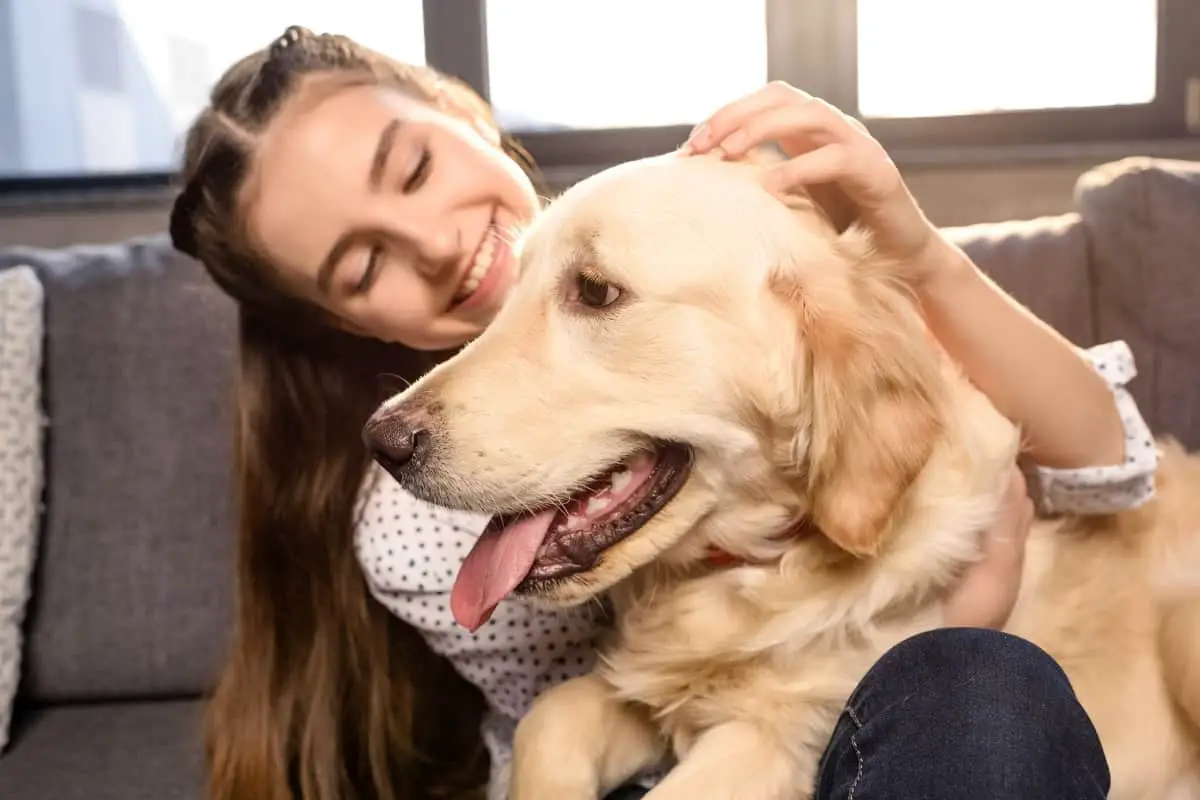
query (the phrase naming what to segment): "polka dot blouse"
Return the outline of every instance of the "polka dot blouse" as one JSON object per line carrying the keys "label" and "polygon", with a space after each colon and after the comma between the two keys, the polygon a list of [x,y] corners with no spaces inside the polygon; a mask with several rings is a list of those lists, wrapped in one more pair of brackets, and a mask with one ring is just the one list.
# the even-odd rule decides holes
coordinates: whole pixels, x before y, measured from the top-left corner
{"label": "polka dot blouse", "polygon": [[[482,730],[493,761],[490,800],[504,800],[513,729],[538,691],[589,670],[593,663],[593,640],[603,621],[597,607],[552,611],[512,599],[500,604],[490,620],[473,635],[455,624],[448,603],[458,568],[488,520],[487,516],[436,507],[414,498],[381,471],[375,469],[364,488],[355,538],[356,553],[375,597],[401,619],[419,629],[433,650],[450,659],[459,673],[482,690],[491,709]],[[1157,450],[1134,401],[1123,386],[1136,374],[1131,354],[1124,342],[1114,342],[1086,351],[1093,365],[1108,380],[1125,425],[1127,458],[1122,465],[1084,470],[1034,469],[1042,505],[1050,512],[1101,512],[1136,507],[1153,495]]]}

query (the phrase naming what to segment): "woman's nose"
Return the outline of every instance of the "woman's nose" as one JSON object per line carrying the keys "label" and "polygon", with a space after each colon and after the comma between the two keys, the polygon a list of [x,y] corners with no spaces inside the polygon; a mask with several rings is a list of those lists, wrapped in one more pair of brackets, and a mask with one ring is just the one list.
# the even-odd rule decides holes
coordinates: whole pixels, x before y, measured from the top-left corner
{"label": "woman's nose", "polygon": [[463,258],[462,237],[454,230],[428,230],[416,239],[418,254],[418,268],[427,278],[438,278],[446,269],[455,267]]}
{"label": "woman's nose", "polygon": [[414,263],[419,273],[430,279],[435,279],[444,273],[447,268],[455,266],[464,260],[464,238],[453,210],[445,204],[432,202],[426,197],[389,196],[381,197],[376,211],[378,224],[390,230],[405,243],[408,256]]}

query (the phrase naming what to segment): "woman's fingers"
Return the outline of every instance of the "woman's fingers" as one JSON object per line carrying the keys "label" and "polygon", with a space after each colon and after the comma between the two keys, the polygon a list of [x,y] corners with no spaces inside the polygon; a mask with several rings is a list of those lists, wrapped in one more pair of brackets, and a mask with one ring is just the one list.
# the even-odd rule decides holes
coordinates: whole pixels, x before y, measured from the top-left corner
{"label": "woman's fingers", "polygon": [[983,537],[981,558],[968,568],[948,598],[944,609],[946,624],[1001,628],[1006,624],[1019,594],[1026,543],[1034,517],[1033,504],[1027,494],[1024,476],[1015,468],[998,518]]}
{"label": "woman's fingers", "polygon": [[988,534],[984,543],[985,560],[990,560],[1002,570],[1014,575],[1018,574],[1024,559],[1025,543],[1028,537],[1034,516],[1033,503],[1028,495],[1026,482],[1023,474],[1018,468],[1014,468],[1006,498],[1006,508],[1000,520]]}
{"label": "woman's fingers", "polygon": [[809,95],[785,83],[776,81],[724,106],[695,128],[690,136],[686,147],[699,153],[706,152],[720,145],[752,118],[768,110],[787,105],[798,105],[814,99]]}
{"label": "woman's fingers", "polygon": [[731,158],[739,158],[755,147],[772,142],[780,143],[789,160],[773,168],[768,175],[768,188],[782,192],[817,183],[836,183],[855,203],[862,203],[878,194],[881,188],[874,185],[877,171],[871,168],[871,140],[837,109],[785,84],[772,84],[762,90],[725,106],[695,131],[686,149],[698,153],[717,148]]}
{"label": "woman's fingers", "polygon": [[764,176],[766,188],[780,194],[806,189],[826,212],[838,231],[859,220],[876,235],[880,247],[894,246],[896,254],[906,257],[920,248],[908,241],[924,238],[911,232],[929,228],[905,189],[902,177],[881,145],[869,133],[861,123],[826,102],[782,82],[774,82],[723,107],[694,130],[682,153],[719,152],[732,159],[743,159],[752,148],[777,142],[789,160],[768,169]]}
{"label": "woman's fingers", "polygon": [[788,156],[796,156],[821,146],[839,141],[838,133],[817,101],[807,101],[799,104],[791,103],[772,106],[742,120],[739,126],[716,144],[728,157],[739,158],[754,147],[771,142],[780,142]]}
{"label": "woman's fingers", "polygon": [[846,146],[837,144],[828,144],[770,167],[765,174],[764,181],[766,188],[771,191],[781,193],[808,185],[837,182],[841,183],[850,168],[851,156]]}

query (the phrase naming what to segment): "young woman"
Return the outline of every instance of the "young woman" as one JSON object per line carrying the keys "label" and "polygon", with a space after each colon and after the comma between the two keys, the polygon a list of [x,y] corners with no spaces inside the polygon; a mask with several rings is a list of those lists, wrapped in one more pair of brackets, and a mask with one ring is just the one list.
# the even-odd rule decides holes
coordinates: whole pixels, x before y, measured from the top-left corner
{"label": "young woman", "polygon": [[[233,649],[212,700],[207,733],[212,797],[242,800],[450,797],[503,796],[513,727],[539,689],[589,668],[598,621],[586,610],[552,613],[506,602],[475,636],[453,626],[447,603],[453,576],[484,518],[421,504],[371,467],[359,435],[365,419],[386,395],[479,333],[494,317],[516,277],[503,251],[538,209],[534,169],[518,146],[497,128],[486,105],[464,85],[426,68],[400,64],[346,40],[293,27],[274,43],[229,68],[187,136],[181,191],[170,219],[174,246],[200,260],[239,307],[238,468],[240,495],[239,605]],[[1133,373],[1127,350],[1117,343],[1082,355],[1002,293],[924,219],[883,150],[856,122],[791,87],[774,84],[721,110],[694,134],[687,148],[737,153],[758,141],[777,140],[792,157],[771,176],[780,185],[809,185],[843,218],[856,217],[873,228],[881,245],[912,265],[912,284],[938,337],[969,375],[1026,433],[1044,501],[1059,509],[1133,506],[1150,496],[1155,460],[1136,408],[1121,386]],[[1031,506],[1015,469],[1011,502],[988,539],[987,555],[946,602],[950,628],[907,641],[885,656],[858,689],[827,752],[818,797],[995,797],[1002,781],[1011,797],[1101,798],[1108,784],[1105,762],[1092,728],[1054,661],[1031,645],[985,628],[1002,626],[1014,601]]]}

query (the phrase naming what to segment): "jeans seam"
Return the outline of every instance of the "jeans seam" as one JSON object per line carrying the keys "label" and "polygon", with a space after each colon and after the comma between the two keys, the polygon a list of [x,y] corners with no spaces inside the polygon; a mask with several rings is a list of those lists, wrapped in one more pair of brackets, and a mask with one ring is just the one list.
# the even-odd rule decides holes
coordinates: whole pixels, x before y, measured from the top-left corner
{"label": "jeans seam", "polygon": [[864,756],[857,740],[857,733],[862,730],[863,725],[852,708],[847,705],[844,709],[855,727],[855,732],[850,735],[850,743],[857,759],[857,769],[855,777],[848,791],[848,800],[854,800],[856,791],[864,772]]}

